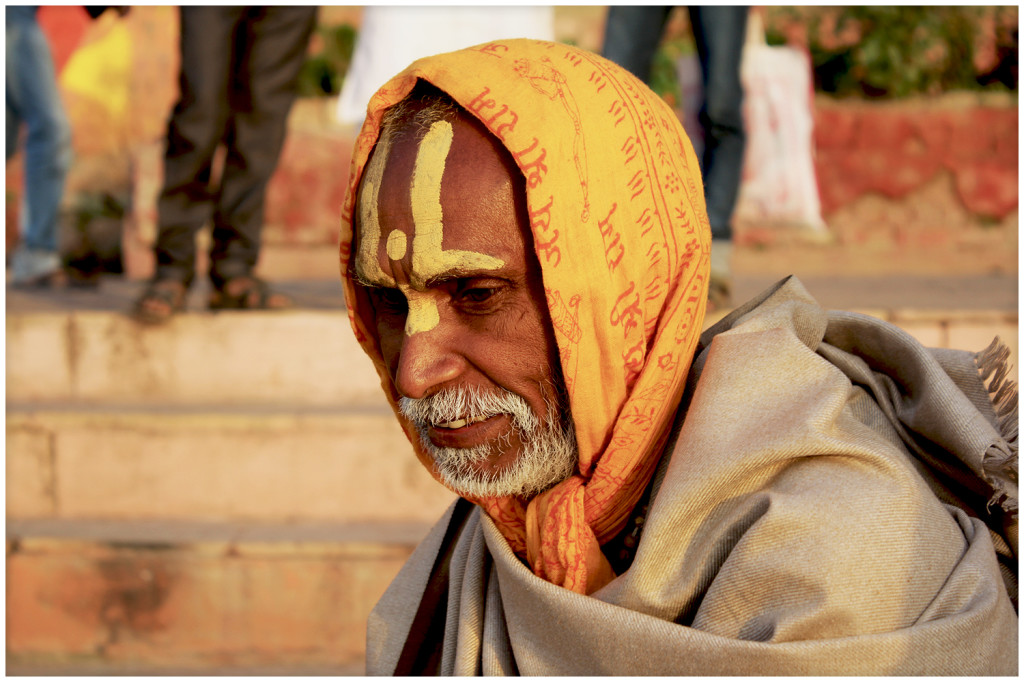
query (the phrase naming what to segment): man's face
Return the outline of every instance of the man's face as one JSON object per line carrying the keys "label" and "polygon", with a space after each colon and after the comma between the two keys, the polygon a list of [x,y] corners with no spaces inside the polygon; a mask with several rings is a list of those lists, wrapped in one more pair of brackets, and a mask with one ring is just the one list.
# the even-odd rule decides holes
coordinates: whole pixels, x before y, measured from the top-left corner
{"label": "man's face", "polygon": [[359,199],[354,269],[374,308],[378,338],[386,367],[401,396],[401,411],[413,421],[447,484],[469,496],[491,496],[538,493],[572,473],[577,457],[567,406],[561,396],[556,347],[546,305],[539,264],[532,251],[521,176],[490,136],[474,120],[435,121],[424,136],[408,132],[389,144],[381,142],[364,172]]}

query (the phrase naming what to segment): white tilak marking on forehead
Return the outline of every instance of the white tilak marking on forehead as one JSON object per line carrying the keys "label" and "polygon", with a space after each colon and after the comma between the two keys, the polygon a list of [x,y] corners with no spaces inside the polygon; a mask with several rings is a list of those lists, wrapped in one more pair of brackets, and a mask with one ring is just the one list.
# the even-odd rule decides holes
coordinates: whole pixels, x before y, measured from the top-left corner
{"label": "white tilak marking on forehead", "polygon": [[389,233],[386,244],[386,249],[388,256],[391,260],[400,260],[405,256],[407,249],[407,238],[405,233],[399,229],[394,229]]}
{"label": "white tilak marking on forehead", "polygon": [[382,271],[379,265],[378,254],[381,232],[378,214],[378,196],[387,159],[390,154],[391,140],[387,138],[381,140],[370,162],[364,170],[363,187],[360,199],[360,223],[359,246],[356,263],[357,272],[366,280],[388,286],[395,286],[395,280]]}
{"label": "white tilak marking on forehead", "polygon": [[411,276],[414,284],[422,286],[430,279],[454,268],[494,270],[504,265],[504,260],[474,252],[458,250],[443,251],[443,213],[441,203],[441,183],[453,138],[453,131],[450,121],[436,121],[421,141],[417,154],[410,191],[415,233],[413,239],[412,269]]}
{"label": "white tilak marking on forehead", "polygon": [[[441,185],[453,138],[453,129],[449,121],[434,122],[418,146],[410,190],[410,198],[414,227],[410,280],[417,287],[425,287],[429,280],[454,268],[494,270],[505,264],[501,259],[473,252],[457,250],[444,251],[442,247],[443,237],[443,210],[441,204]],[[410,307],[405,329],[408,336],[435,328],[440,320],[435,300],[427,294],[403,288]]]}
{"label": "white tilak marking on forehead", "polygon": [[399,285],[400,291],[405,295],[408,305],[408,314],[405,326],[405,334],[409,336],[434,329],[440,322],[439,312],[436,302],[429,293],[417,292],[407,285]]}

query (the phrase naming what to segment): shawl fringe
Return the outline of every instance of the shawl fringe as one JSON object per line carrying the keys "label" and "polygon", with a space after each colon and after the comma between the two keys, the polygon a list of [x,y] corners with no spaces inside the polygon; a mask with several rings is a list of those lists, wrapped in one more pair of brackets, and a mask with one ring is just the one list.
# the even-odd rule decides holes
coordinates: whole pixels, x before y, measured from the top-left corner
{"label": "shawl fringe", "polygon": [[1018,384],[1008,378],[1010,367],[1009,360],[1010,350],[997,336],[988,347],[975,354],[975,363],[981,380],[987,389],[996,417],[996,426],[1003,440],[990,445],[983,458],[983,469],[986,479],[993,487],[995,492],[989,500],[988,506],[998,505],[1006,512],[1015,516],[1018,514],[1018,446],[1019,442],[1018,399]]}

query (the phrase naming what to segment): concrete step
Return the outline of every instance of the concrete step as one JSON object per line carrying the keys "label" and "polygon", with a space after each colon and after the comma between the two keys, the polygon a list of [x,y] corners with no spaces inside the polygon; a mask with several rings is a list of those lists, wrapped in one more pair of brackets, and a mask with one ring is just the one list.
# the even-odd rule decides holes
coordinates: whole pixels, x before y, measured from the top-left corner
{"label": "concrete step", "polygon": [[[209,313],[192,310],[160,328],[142,327],[118,312],[67,307],[44,312],[25,312],[23,299],[7,311],[7,446],[8,514],[25,518],[319,519],[433,520],[451,497],[422,470],[383,399],[378,378],[353,338],[342,310],[305,308],[283,313]],[[982,349],[997,335],[1010,346],[1014,379],[1018,372],[1018,318],[1003,280],[946,280],[926,286],[890,277],[884,280],[856,280],[878,305],[906,300],[916,290],[921,308],[881,307],[861,310],[901,326],[927,346]],[[827,307],[853,307],[828,304],[846,293],[845,281],[833,279],[807,283]],[[975,309],[937,307],[927,291],[951,306],[975,303]],[[979,309],[976,303],[1002,304],[1002,309]]]}
{"label": "concrete step", "polygon": [[89,310],[59,310],[44,312],[8,312],[6,317],[7,399],[16,402],[78,402],[88,404],[141,403],[152,404],[222,404],[323,406],[330,405],[380,405],[383,399],[378,378],[371,363],[356,343],[344,311],[224,312],[195,312],[178,316],[159,328],[141,325],[120,313]]}
{"label": "concrete step", "polygon": [[239,521],[408,522],[433,523],[455,497],[432,478],[413,455],[410,445],[389,408],[298,409],[201,407],[42,407],[8,402],[6,418],[6,482],[8,519],[158,519]]}
{"label": "concrete step", "polygon": [[[39,312],[8,309],[6,317],[7,399],[16,403],[75,403],[93,405],[139,404],[152,405],[289,405],[321,408],[342,405],[383,406],[380,382],[370,362],[357,345],[343,310],[301,309],[278,313],[189,311],[158,328],[139,325],[118,311],[65,308]],[[903,327],[929,346],[981,349],[997,334],[1011,346],[1016,365],[1017,326],[1016,291],[998,281],[996,286],[982,280],[941,280],[922,288],[919,281],[889,278],[882,280],[823,280],[806,284],[825,307],[864,311]],[[772,281],[752,278],[737,294],[737,300],[746,300]],[[854,286],[873,289],[859,296],[849,290]],[[907,301],[907,305],[893,305],[893,295]]]}
{"label": "concrete step", "polygon": [[7,520],[6,669],[9,674],[363,674],[366,616],[428,528],[423,524],[233,524],[165,522],[30,521]]}

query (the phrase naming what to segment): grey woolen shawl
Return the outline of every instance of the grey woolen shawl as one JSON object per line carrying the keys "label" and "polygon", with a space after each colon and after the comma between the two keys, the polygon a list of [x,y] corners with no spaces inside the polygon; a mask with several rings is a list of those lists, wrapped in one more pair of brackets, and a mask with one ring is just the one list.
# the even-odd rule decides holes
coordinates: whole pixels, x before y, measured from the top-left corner
{"label": "grey woolen shawl", "polygon": [[[916,675],[1017,674],[1016,555],[1016,389],[1005,379],[1004,356],[995,345],[981,354],[925,349],[902,330],[868,316],[823,310],[792,277],[729,315],[702,335],[674,443],[670,443],[654,481],[653,499],[631,567],[593,595],[582,596],[540,580],[515,556],[488,517],[475,507],[452,541],[447,600],[438,672],[443,674],[618,675]],[[393,674],[452,516],[450,509],[411,557],[371,615],[368,626],[367,673]]]}

